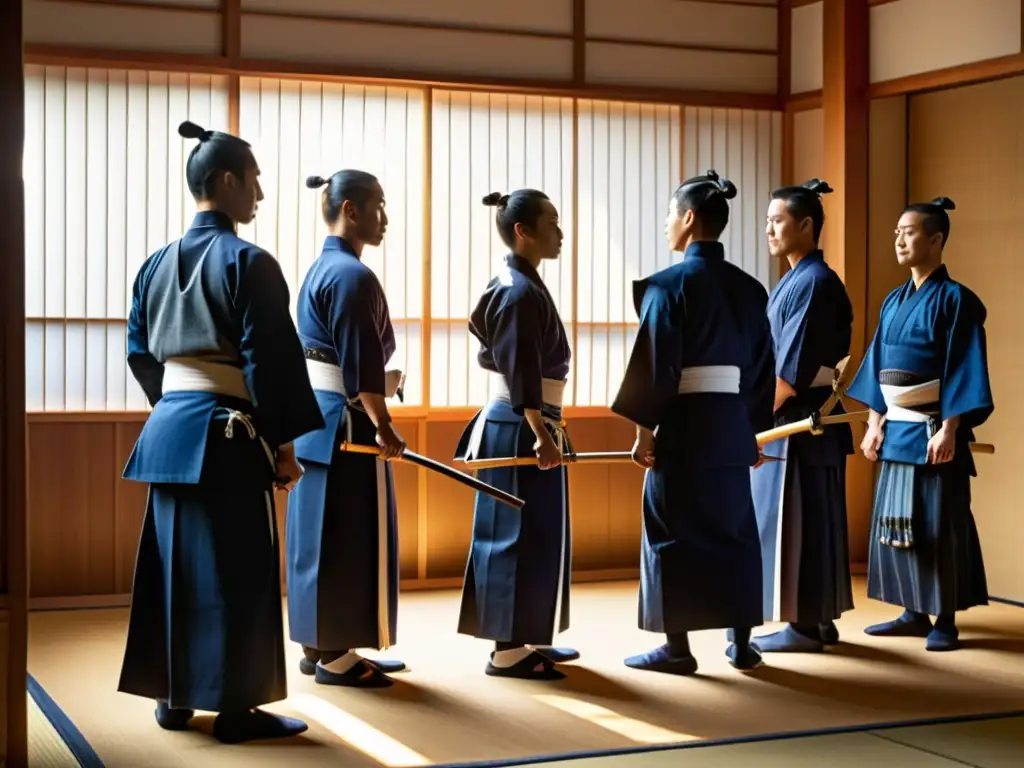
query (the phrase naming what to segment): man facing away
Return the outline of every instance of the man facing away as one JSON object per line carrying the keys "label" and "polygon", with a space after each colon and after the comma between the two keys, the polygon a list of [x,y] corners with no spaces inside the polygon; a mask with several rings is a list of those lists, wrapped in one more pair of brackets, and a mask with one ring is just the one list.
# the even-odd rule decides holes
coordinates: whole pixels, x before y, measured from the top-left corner
{"label": "man facing away", "polygon": [[153,408],[124,470],[125,479],[149,484],[149,498],[138,550],[120,691],[157,700],[156,719],[165,730],[184,730],[197,709],[219,713],[213,725],[214,736],[226,743],[295,735],[307,729],[303,722],[256,708],[287,697],[277,529],[273,487],[290,488],[302,473],[290,444],[295,438],[324,425],[308,376],[302,348],[289,311],[288,289],[278,262],[268,253],[236,236],[237,224],[252,221],[261,195],[258,166],[247,142],[185,122],[178,133],[199,141],[187,159],[186,178],[199,210],[186,234],[147,258],[135,279],[128,329],[128,363]]}

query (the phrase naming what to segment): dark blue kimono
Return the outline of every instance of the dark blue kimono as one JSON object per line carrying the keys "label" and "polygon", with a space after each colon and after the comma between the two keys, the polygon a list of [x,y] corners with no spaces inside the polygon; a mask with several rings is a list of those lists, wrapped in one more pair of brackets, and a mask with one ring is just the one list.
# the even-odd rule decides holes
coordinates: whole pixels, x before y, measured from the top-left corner
{"label": "dark blue kimono", "polygon": [[[880,472],[877,480],[869,548],[868,596],[921,614],[942,615],[987,603],[987,583],[980,544],[970,502],[970,478],[976,474],[969,443],[974,439],[973,429],[984,423],[994,410],[988,371],[984,304],[971,290],[952,280],[943,264],[916,289],[912,278],[888,295],[882,306],[877,331],[847,395],[885,416]],[[927,444],[944,419],[960,416],[953,461],[939,465],[927,464]]]}
{"label": "dark blue kimono", "polygon": [[286,557],[290,638],[308,648],[331,654],[359,648],[386,649],[395,643],[399,574],[397,514],[391,464],[371,456],[341,452],[341,441],[376,447],[376,427],[357,399],[361,393],[385,395],[385,365],[397,349],[384,290],[374,273],[357,256],[349,244],[340,237],[327,236],[321,254],[308,271],[298,296],[298,331],[310,362],[310,376],[326,426],[296,439],[295,450],[306,471],[289,498],[286,526]]}
{"label": "dark blue kimono", "polygon": [[170,707],[225,712],[244,710],[286,698],[279,556],[273,489],[277,447],[323,425],[307,375],[302,351],[290,313],[287,286],[277,261],[266,252],[236,236],[231,220],[217,212],[199,212],[183,237],[152,255],[137,273],[127,331],[127,362],[153,407],[124,470],[124,479],[151,484],[137,558],[126,650],[118,690],[168,702]]}
{"label": "dark blue kimono", "polygon": [[[846,457],[854,452],[850,425],[827,426],[823,435],[800,434],[764,445],[764,454],[785,460],[766,463],[752,472],[752,487],[761,540],[764,578],[764,620],[814,625],[831,622],[853,607],[845,494]],[[833,369],[850,351],[853,311],[842,281],[827,264],[820,249],[805,256],[782,278],[770,294],[767,311],[772,331],[776,377],[786,381],[796,392],[775,413],[776,427],[803,419],[820,409],[832,392]],[[843,413],[842,405],[838,403],[831,413]]]}
{"label": "dark blue kimono", "polygon": [[655,466],[647,471],[644,485],[639,626],[648,631],[670,634],[714,628],[748,628],[762,624],[762,573],[761,552],[750,484],[750,469],[759,459],[755,433],[771,427],[774,392],[774,363],[770,328],[766,316],[767,292],[758,281],[724,258],[724,247],[718,242],[698,242],[688,247],[681,262],[633,284],[634,302],[641,323],[620,390],[611,407],[614,412],[656,433]]}
{"label": "dark blue kimono", "polygon": [[[477,492],[471,546],[466,568],[458,631],[475,637],[519,645],[550,646],[555,635],[568,629],[571,564],[571,542],[567,470],[564,466],[544,471],[532,466],[481,470],[479,479],[525,500],[523,509],[515,509]],[[536,270],[522,258],[508,254],[504,271],[492,279],[472,312],[468,329],[480,341],[479,366],[501,377],[497,395],[468,423],[455,454],[458,458],[534,457],[535,435],[523,416],[524,409],[540,410],[563,454],[572,451],[562,423],[561,398],[553,395],[568,376],[571,355],[568,339],[554,302]]]}

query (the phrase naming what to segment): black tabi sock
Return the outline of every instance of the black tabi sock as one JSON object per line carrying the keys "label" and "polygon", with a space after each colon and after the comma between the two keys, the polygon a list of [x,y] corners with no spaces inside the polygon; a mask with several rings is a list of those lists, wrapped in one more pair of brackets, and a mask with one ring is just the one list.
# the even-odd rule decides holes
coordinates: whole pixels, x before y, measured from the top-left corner
{"label": "black tabi sock", "polygon": [[507,642],[495,642],[495,651],[498,652],[504,651],[513,650],[523,647],[522,644]]}
{"label": "black tabi sock", "polygon": [[691,656],[690,646],[688,640],[688,635],[685,631],[681,633],[673,633],[667,634],[667,643],[672,656],[678,658],[683,658]]}
{"label": "black tabi sock", "polygon": [[812,624],[808,623],[791,623],[793,630],[806,637],[816,640],[821,640],[821,631],[819,625],[816,623]]}
{"label": "black tabi sock", "polygon": [[934,624],[935,629],[945,634],[952,634],[956,631],[955,618],[955,613],[948,614],[942,614],[938,615]]}
{"label": "black tabi sock", "polygon": [[751,628],[748,627],[744,628],[733,628],[734,643],[738,649],[744,649],[749,646],[751,634]]}

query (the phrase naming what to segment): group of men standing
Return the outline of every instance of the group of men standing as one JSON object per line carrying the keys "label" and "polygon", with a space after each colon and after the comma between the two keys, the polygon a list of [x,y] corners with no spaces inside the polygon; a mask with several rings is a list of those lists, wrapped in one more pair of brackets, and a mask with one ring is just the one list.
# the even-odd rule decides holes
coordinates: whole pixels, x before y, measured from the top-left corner
{"label": "group of men standing", "polygon": [[[196,709],[218,712],[213,734],[227,743],[300,734],[307,725],[257,708],[286,697],[274,487],[290,490],[286,550],[290,635],[304,649],[300,670],[324,685],[383,688],[404,663],[366,659],[357,650],[394,644],[398,594],[397,514],[389,460],[406,449],[389,416],[386,399],[401,393],[402,373],[385,368],[396,347],[383,286],[361,260],[363,247],[380,245],[386,230],[385,193],[375,176],[348,170],[306,180],[322,192],[322,214],[330,232],[299,293],[296,329],[281,268],[269,253],[237,237],[237,224],[251,221],[262,196],[255,157],[242,139],[183,123],[180,135],[197,140],[185,172],[199,212],[187,233],[148,258],[136,278],[128,330],[128,364],[154,406],[123,475],[151,486],[137,562],[127,646],[119,690],[157,700],[156,718],[164,729],[185,729]],[[845,465],[855,446],[849,426],[828,426],[822,435],[800,434],[758,448],[756,433],[840,406],[831,398],[833,369],[849,352],[853,314],[845,289],[818,246],[824,221],[821,180],[774,191],[765,228],[772,255],[791,265],[772,293],[728,260],[720,241],[737,187],[711,171],[682,183],[669,202],[665,236],[683,260],[633,285],[640,326],[613,411],[637,425],[633,460],[645,468],[639,626],[666,635],[666,644],[625,661],[632,668],[687,675],[698,668],[687,641],[690,630],[728,628],[730,663],[751,670],[767,652],[814,652],[839,641],[835,620],[853,605],[846,526]],[[861,451],[881,464],[871,529],[868,596],[902,606],[906,613],[868,633],[926,637],[929,651],[956,648],[955,612],[986,602],[984,567],[970,508],[971,431],[991,414],[982,302],[941,266],[952,203],[944,199],[906,207],[896,230],[896,256],[912,277],[883,303],[878,329],[848,393],[871,409]],[[552,647],[570,620],[571,531],[566,457],[573,452],[561,410],[572,350],[564,327],[539,271],[542,261],[559,257],[562,239],[556,208],[543,191],[527,189],[485,197],[509,254],[470,315],[469,330],[480,343],[478,362],[494,378],[493,398],[468,424],[455,456],[462,459],[535,457],[536,465],[481,470],[480,479],[525,500],[518,510],[478,492],[458,630],[495,643],[485,670],[488,675],[550,680],[565,676],[555,666],[580,657],[576,649]],[[340,442],[377,446],[380,458],[339,450]],[[751,630],[769,620],[787,623],[779,632],[752,638]]]}

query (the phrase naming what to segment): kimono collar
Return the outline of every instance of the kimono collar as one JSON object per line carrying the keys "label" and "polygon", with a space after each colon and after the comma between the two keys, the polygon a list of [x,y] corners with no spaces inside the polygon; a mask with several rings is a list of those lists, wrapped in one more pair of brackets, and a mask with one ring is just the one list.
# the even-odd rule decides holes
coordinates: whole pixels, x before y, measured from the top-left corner
{"label": "kimono collar", "polygon": [[684,259],[692,257],[707,259],[716,259],[725,260],[724,247],[721,242],[709,241],[692,242],[685,250],[683,256]]}
{"label": "kimono collar", "polygon": [[506,256],[506,262],[509,267],[524,274],[530,281],[543,286],[543,282],[537,270],[525,259],[515,254],[511,253]]}
{"label": "kimono collar", "polygon": [[910,287],[911,291],[922,290],[931,284],[940,282],[949,279],[948,270],[945,264],[940,264],[936,269],[931,272],[928,276],[921,284],[920,289],[915,288],[913,278],[913,276],[910,277],[908,283]]}
{"label": "kimono collar", "polygon": [[798,268],[805,263],[810,264],[814,262],[824,261],[824,256],[823,251],[819,248],[807,253],[798,263],[794,269]]}
{"label": "kimono collar", "polygon": [[350,243],[342,237],[334,235],[328,235],[325,239],[322,250],[327,251],[339,251],[358,259],[359,257]]}
{"label": "kimono collar", "polygon": [[236,228],[234,222],[228,215],[216,210],[198,211],[193,220],[191,228],[213,228],[235,232]]}

